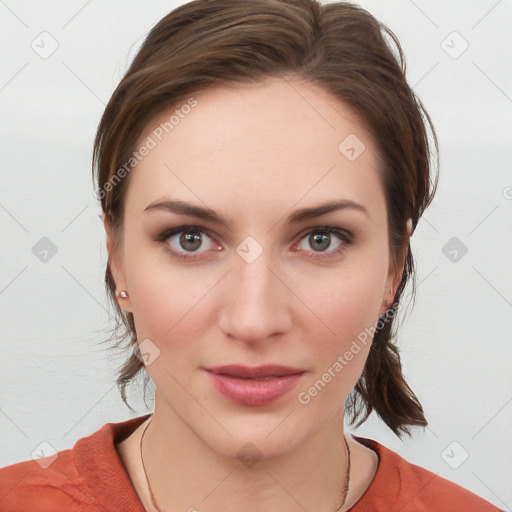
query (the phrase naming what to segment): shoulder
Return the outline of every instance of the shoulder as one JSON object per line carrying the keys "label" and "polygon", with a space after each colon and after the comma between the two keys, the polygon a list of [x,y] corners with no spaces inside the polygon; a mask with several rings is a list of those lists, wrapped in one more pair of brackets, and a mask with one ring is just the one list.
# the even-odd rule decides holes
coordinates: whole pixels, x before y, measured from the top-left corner
{"label": "shoulder", "polygon": [[0,469],[0,481],[1,485],[0,498],[0,510],[7,512],[18,510],[31,511],[45,511],[56,510],[56,506],[63,510],[78,510],[77,506],[83,507],[84,502],[88,502],[91,506],[90,510],[100,510],[94,507],[94,502],[89,495],[87,486],[78,472],[73,460],[72,450],[67,449],[59,452],[51,456],[17,463]]}
{"label": "shoulder", "polygon": [[[468,490],[426,469],[411,463],[395,452],[374,440],[353,436],[357,441],[372,449],[377,453],[379,460],[379,466],[372,482],[365,493],[353,508],[353,512],[362,512],[368,510],[376,512],[395,510],[403,512],[451,512],[455,510],[468,510],[482,512],[496,512],[500,509]],[[371,503],[373,508],[366,508]]]}
{"label": "shoulder", "polygon": [[5,512],[53,512],[57,511],[76,512],[92,512],[122,510],[144,512],[116,450],[115,442],[121,439],[137,426],[145,417],[141,417],[118,423],[108,423],[89,436],[79,439],[71,449],[64,450],[47,457],[23,461],[0,469],[0,511]]}

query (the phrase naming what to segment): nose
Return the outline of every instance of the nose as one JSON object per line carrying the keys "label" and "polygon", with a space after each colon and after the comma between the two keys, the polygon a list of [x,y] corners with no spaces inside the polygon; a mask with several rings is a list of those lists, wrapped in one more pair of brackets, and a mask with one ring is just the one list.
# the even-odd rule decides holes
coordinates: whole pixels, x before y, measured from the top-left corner
{"label": "nose", "polygon": [[284,283],[276,264],[270,258],[265,250],[256,260],[249,263],[235,254],[235,267],[225,278],[221,292],[225,298],[222,305],[219,320],[220,329],[227,335],[242,342],[253,344],[263,342],[271,338],[275,342],[275,336],[287,332],[292,325],[290,310],[293,295]]}

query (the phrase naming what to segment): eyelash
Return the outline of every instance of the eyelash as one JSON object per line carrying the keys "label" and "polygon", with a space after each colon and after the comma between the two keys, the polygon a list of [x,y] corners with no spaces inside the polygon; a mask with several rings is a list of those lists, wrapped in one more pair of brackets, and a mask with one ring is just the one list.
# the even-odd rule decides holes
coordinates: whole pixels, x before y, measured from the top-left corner
{"label": "eyelash", "polygon": [[[204,234],[216,241],[209,229],[198,226],[190,225],[169,229],[157,236],[156,241],[160,243],[165,243],[166,249],[170,252],[171,256],[180,260],[194,261],[201,258],[200,253],[180,253],[172,249],[167,242],[169,238],[177,234],[183,233]],[[320,252],[308,251],[307,252],[312,252],[316,255],[310,257],[322,259],[330,258],[341,254],[353,241],[353,237],[351,233],[342,229],[329,226],[320,226],[311,228],[305,231],[294,245],[298,244],[306,237],[314,233],[327,233],[336,235],[341,241],[340,246],[333,250],[324,253]]]}

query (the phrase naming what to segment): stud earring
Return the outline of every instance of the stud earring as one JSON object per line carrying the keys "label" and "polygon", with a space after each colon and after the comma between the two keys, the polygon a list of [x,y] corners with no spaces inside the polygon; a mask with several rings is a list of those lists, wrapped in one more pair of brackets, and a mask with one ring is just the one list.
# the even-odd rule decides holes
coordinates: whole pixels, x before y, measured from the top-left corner
{"label": "stud earring", "polygon": [[124,299],[128,298],[128,293],[125,291],[123,290],[119,292],[119,296]]}

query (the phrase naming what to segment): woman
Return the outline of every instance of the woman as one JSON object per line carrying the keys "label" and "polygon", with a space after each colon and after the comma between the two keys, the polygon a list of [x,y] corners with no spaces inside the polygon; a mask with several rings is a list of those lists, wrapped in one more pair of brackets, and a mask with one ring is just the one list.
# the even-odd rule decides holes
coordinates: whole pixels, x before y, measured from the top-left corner
{"label": "woman", "polygon": [[[106,426],[56,456],[4,467],[1,510],[240,511],[499,510],[467,490],[409,462],[377,442],[344,433],[345,411],[361,424],[374,409],[397,436],[410,435],[410,427],[428,425],[420,403],[402,375],[399,355],[392,341],[392,324],[414,265],[409,240],[435,189],[436,179],[431,170],[428,128],[438,148],[428,115],[405,81],[402,52],[396,38],[363,9],[342,2],[322,5],[313,0],[195,1],[174,10],[153,28],[107,106],[96,135],[94,161],[109,256],[105,282],[133,350],[118,379],[124,401],[126,385],[142,370],[156,385],[154,414]],[[386,33],[396,47],[397,57],[384,40]]]}

